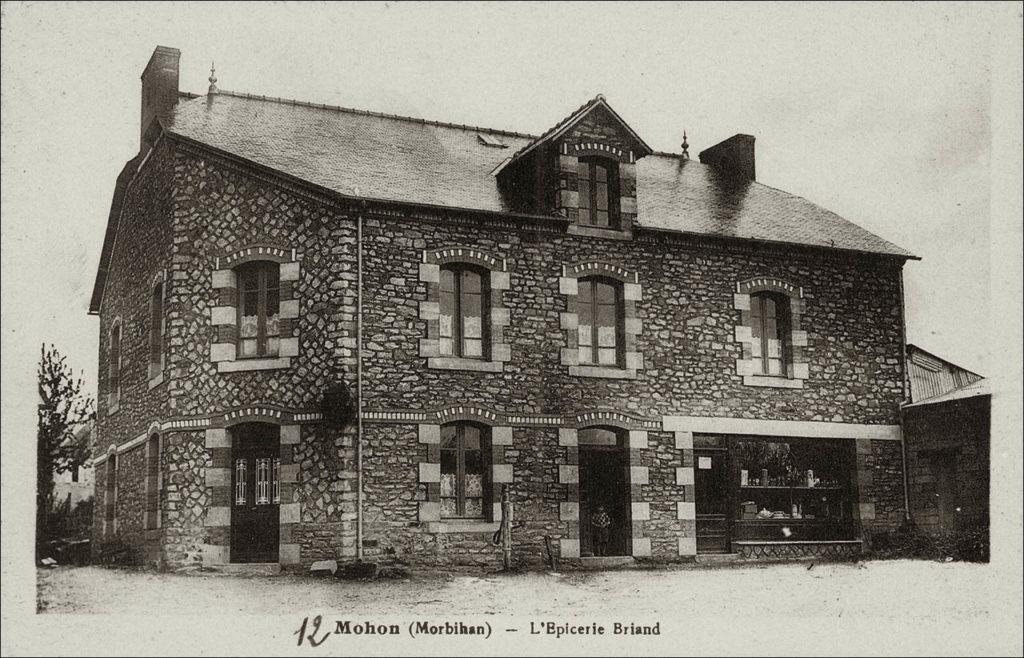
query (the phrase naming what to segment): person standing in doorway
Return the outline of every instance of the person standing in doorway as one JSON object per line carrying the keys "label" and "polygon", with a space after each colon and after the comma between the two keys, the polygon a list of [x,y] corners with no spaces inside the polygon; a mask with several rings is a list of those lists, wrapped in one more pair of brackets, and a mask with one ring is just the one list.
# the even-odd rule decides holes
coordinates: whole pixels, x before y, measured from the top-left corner
{"label": "person standing in doorway", "polygon": [[608,547],[611,519],[603,505],[598,505],[591,520],[596,556],[603,556],[607,555],[607,545]]}

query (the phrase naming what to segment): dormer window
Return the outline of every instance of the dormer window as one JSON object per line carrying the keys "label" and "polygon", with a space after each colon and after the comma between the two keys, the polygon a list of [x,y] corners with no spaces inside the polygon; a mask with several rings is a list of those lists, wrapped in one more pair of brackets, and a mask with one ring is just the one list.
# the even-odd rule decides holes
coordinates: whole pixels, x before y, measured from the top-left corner
{"label": "dormer window", "polygon": [[601,228],[618,228],[618,212],[619,186],[618,163],[613,160],[597,157],[586,157],[578,159],[579,225]]}

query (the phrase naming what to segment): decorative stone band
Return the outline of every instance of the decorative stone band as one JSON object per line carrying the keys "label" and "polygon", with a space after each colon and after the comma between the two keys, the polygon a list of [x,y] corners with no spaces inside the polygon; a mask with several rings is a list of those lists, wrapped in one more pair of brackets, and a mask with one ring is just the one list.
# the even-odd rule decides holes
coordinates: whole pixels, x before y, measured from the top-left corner
{"label": "decorative stone band", "polygon": [[[475,405],[457,405],[433,410],[364,411],[364,422],[436,425],[463,420],[475,421],[492,427],[492,437],[504,427],[581,427],[595,425],[608,425],[629,430],[661,430],[661,419],[628,415],[620,412],[603,410],[581,413],[574,416],[556,416],[505,414]],[[293,410],[273,405],[248,405],[202,416],[179,417],[161,421],[151,421],[148,430],[117,446],[117,452],[123,453],[136,447],[155,431],[207,429],[213,427],[224,427],[243,422],[265,422],[285,427],[302,423],[319,422],[322,418],[319,412],[304,410]],[[94,458],[94,463],[100,463],[107,458],[105,454]]]}
{"label": "decorative stone band", "polygon": [[677,432],[677,448],[680,434],[690,435],[690,445],[692,449],[692,434],[731,434],[815,438],[831,438],[889,440],[902,441],[902,431],[899,425],[876,425],[818,421],[800,421],[755,419],[720,417],[704,417],[667,415],[662,417],[662,424],[665,431]]}
{"label": "decorative stone band", "polygon": [[[426,337],[420,340],[419,355],[427,359],[427,367],[448,370],[466,370],[482,372],[503,372],[504,363],[511,360],[511,345],[504,341],[504,328],[510,324],[509,310],[504,304],[504,291],[510,288],[510,274],[507,261],[472,247],[452,246],[433,250],[424,250],[422,262],[419,267],[419,281],[426,287],[427,299],[420,302],[420,319],[426,321],[427,328]],[[487,270],[490,308],[485,310],[490,320],[489,328],[490,342],[487,359],[465,358],[440,354],[440,271],[443,266],[452,263],[465,263],[475,265]]]}
{"label": "decorative stone band", "polygon": [[[809,378],[809,364],[804,350],[808,345],[808,333],[802,329],[801,319],[805,309],[803,288],[774,277],[754,277],[737,283],[734,298],[734,309],[740,311],[740,322],[735,328],[735,341],[741,345],[742,357],[736,360],[736,374],[742,377],[744,385],[764,387],[801,389],[805,380]],[[789,309],[790,336],[786,337],[788,358],[786,365],[786,376],[769,376],[761,373],[758,360],[754,358],[754,348],[752,332],[751,295],[761,292],[773,292],[790,298]]]}
{"label": "decorative stone band", "polygon": [[[506,426],[490,426],[490,451],[489,460],[492,508],[489,521],[442,519],[440,504],[441,461],[440,424],[425,423],[418,425],[418,440],[425,447],[420,452],[422,459],[425,452],[425,461],[420,461],[418,467],[418,482],[426,488],[426,500],[420,501],[418,518],[427,532],[438,534],[450,533],[495,532],[502,519],[502,510],[500,500],[500,486],[514,482],[514,470],[512,465],[506,463],[505,450],[513,446],[513,428]],[[462,419],[462,416],[450,416],[448,422]]]}
{"label": "decorative stone band", "polygon": [[603,410],[582,413],[572,416],[506,414],[478,406],[470,405],[457,405],[434,410],[406,410],[368,411],[364,412],[364,422],[441,424],[461,420],[469,420],[492,426],[537,427],[581,427],[597,425],[608,425],[623,429],[652,430],[661,429],[661,419],[637,416],[615,411]]}
{"label": "decorative stone band", "polygon": [[[206,429],[205,446],[209,456],[208,467],[204,468],[204,477],[211,501],[204,523],[208,533],[208,542],[203,545],[203,566],[226,564],[230,561],[231,492],[231,471],[233,439],[229,429],[222,427]],[[279,524],[279,563],[284,564],[299,564],[301,557],[299,544],[295,535],[296,526],[301,521],[301,506],[298,495],[298,468],[294,460],[294,447],[301,441],[301,431],[299,425],[281,425],[280,430],[279,454],[280,462],[279,481],[280,485]]]}
{"label": "decorative stone band", "polygon": [[[214,338],[211,344],[210,357],[221,373],[286,368],[290,367],[292,358],[299,355],[299,325],[300,301],[297,290],[301,277],[300,264],[302,257],[294,249],[270,245],[252,245],[216,259],[211,282],[213,297],[210,306],[210,322],[214,331]],[[280,335],[277,356],[262,358],[237,358],[238,330],[238,285],[236,268],[243,264],[256,261],[267,261],[279,263],[280,269],[279,311]]]}
{"label": "decorative stone band", "polygon": [[[560,353],[561,364],[568,367],[569,374],[574,376],[616,379],[636,379],[638,371],[644,369],[643,356],[638,350],[638,337],[642,331],[642,321],[637,315],[637,302],[642,300],[643,290],[637,273],[626,269],[616,264],[602,261],[589,261],[563,267],[559,283],[560,293],[566,297],[566,311],[560,314],[561,327],[565,335],[565,344]],[[579,364],[578,322],[578,279],[591,276],[601,276],[621,282],[623,299],[621,312],[623,316],[624,367],[613,367]]]}

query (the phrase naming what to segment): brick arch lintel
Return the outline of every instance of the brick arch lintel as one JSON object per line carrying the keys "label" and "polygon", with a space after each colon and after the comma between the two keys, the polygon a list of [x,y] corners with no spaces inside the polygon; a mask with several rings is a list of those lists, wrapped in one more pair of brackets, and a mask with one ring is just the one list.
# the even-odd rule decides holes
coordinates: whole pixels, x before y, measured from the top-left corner
{"label": "brick arch lintel", "polygon": [[499,425],[503,419],[503,415],[497,413],[480,407],[459,405],[445,408],[435,412],[436,421],[440,424],[448,424],[453,422],[466,421],[476,422],[484,425],[491,426]]}
{"label": "brick arch lintel", "polygon": [[294,248],[268,244],[254,244],[243,247],[216,259],[216,269],[233,268],[249,262],[260,261],[269,261],[279,263],[295,262],[299,257]]}
{"label": "brick arch lintel", "polygon": [[610,411],[592,411],[578,414],[571,420],[576,429],[584,429],[592,427],[605,426],[613,427],[624,430],[655,430],[660,429],[660,422],[647,420],[618,412]]}
{"label": "brick arch lintel", "polygon": [[492,271],[508,272],[508,264],[507,259],[497,257],[476,247],[454,245],[436,249],[428,249],[423,251],[423,262],[429,264],[443,265],[453,263],[471,263]]}
{"label": "brick arch lintel", "polygon": [[573,143],[563,142],[563,154],[578,157],[582,157],[597,156],[617,161],[623,163],[635,162],[635,157],[632,151],[627,151],[606,142],[594,140]]}
{"label": "brick arch lintel", "polygon": [[801,299],[805,295],[802,286],[797,286],[777,277],[753,277],[737,282],[735,291],[739,294],[752,294],[760,292],[773,292],[785,295],[795,299]]}
{"label": "brick arch lintel", "polygon": [[611,278],[624,283],[638,283],[639,279],[637,271],[632,271],[612,262],[595,260],[591,260],[563,266],[563,277],[580,278],[592,276],[601,276]]}

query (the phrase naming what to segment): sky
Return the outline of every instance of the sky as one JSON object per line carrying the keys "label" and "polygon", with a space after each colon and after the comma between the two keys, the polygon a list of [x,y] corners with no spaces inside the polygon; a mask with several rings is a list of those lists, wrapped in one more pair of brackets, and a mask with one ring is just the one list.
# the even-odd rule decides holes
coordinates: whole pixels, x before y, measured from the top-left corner
{"label": "sky", "polygon": [[657,150],[677,152],[686,129],[692,155],[740,131],[757,136],[758,180],[809,199],[922,257],[905,267],[908,340],[983,375],[998,365],[990,359],[991,41],[1000,21],[1016,16],[1003,5],[909,4],[555,4],[260,4],[7,3],[3,4],[2,185],[3,302],[5,355],[13,339],[29,347],[52,341],[95,387],[98,322],[87,310],[116,176],[138,149],[140,74],[156,44],[181,49],[181,89],[204,94],[213,60],[220,88],[539,134],[600,92],[638,133]]}

